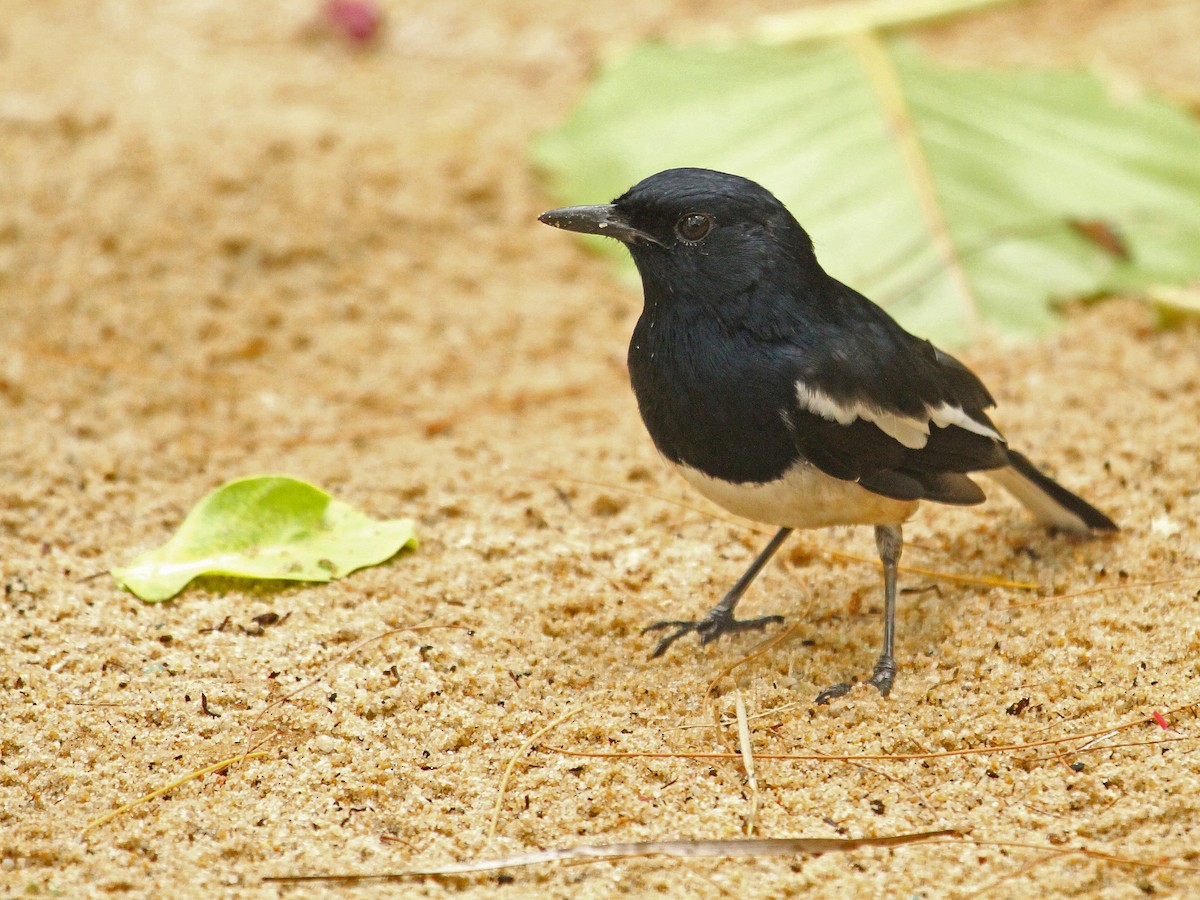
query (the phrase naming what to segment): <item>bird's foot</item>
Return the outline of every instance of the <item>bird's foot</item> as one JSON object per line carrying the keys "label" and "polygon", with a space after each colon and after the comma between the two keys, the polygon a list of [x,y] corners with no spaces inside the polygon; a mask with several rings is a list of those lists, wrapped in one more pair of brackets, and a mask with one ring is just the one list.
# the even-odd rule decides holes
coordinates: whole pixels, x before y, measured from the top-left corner
{"label": "bird's foot", "polygon": [[877,662],[874,668],[872,676],[866,683],[876,686],[883,698],[888,697],[893,686],[897,671],[897,667],[894,657],[884,654]]}
{"label": "bird's foot", "polygon": [[734,618],[732,611],[714,608],[703,619],[691,621],[661,621],[652,624],[643,629],[643,633],[670,628],[677,629],[660,640],[650,658],[656,658],[664,654],[675,641],[688,634],[694,632],[699,636],[701,644],[705,645],[724,635],[762,629],[771,624],[781,624],[785,619],[779,615],[770,615],[757,618],[741,620]]}
{"label": "bird's foot", "polygon": [[[880,657],[875,666],[872,675],[865,683],[876,687],[884,699],[888,697],[893,686],[898,667],[893,656],[885,655]],[[834,685],[820,692],[814,702],[818,705],[826,705],[832,700],[842,697],[849,693],[857,682],[851,681]]]}
{"label": "bird's foot", "polygon": [[815,700],[815,704],[820,705],[827,705],[831,700],[839,698],[849,693],[857,683],[857,681],[852,681],[833,685],[821,691],[817,696]]}

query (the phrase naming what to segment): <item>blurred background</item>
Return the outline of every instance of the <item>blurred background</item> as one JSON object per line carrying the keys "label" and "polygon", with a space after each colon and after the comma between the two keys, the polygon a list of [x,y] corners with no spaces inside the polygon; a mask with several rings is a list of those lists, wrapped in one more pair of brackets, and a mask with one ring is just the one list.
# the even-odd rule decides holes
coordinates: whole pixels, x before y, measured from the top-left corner
{"label": "blurred background", "polygon": [[[477,853],[505,755],[583,690],[607,691],[588,734],[697,714],[708,680],[749,645],[702,657],[692,647],[649,669],[638,628],[666,614],[705,610],[761,539],[668,479],[637,419],[623,358],[641,296],[604,259],[535,221],[544,208],[611,197],[575,196],[538,151],[588,102],[596,78],[641,46],[728,46],[758,34],[764,17],[820,5],[777,2],[331,2],[6,2],[0,5],[0,562],[5,587],[0,849],[13,890],[237,888],[269,870],[387,864],[377,834],[389,831],[439,860]],[[1050,542],[1001,500],[997,519],[962,510],[933,511],[913,528],[913,565],[994,573],[1054,590],[1187,574],[1200,568],[1195,471],[1200,390],[1195,323],[1164,331],[1161,303],[1121,297],[1088,309],[1062,295],[1040,342],[976,341],[964,355],[999,395],[1002,422],[1029,453],[1128,527],[1117,547]],[[1190,700],[1197,636],[1193,584],[1023,619],[1006,605],[1025,597],[945,584],[911,599],[901,631],[913,694],[823,720],[798,712],[778,735],[866,752],[889,735],[967,728],[955,741],[1026,725],[1003,711],[1024,695],[1043,705],[1038,727],[1069,720],[1081,730]],[[1143,772],[1141,758],[1110,761],[1129,795],[1094,777],[1072,797],[1006,759],[999,782],[974,769],[914,775],[915,793],[857,771],[843,780],[776,770],[760,828],[767,833],[885,830],[978,823],[1013,838],[1079,840],[1156,857],[1180,852],[1196,819],[1195,769]],[[268,471],[306,477],[377,516],[414,516],[422,548],[397,562],[318,589],[205,582],[170,605],[147,606],[113,587],[106,570],[165,540],[197,498],[228,479]],[[939,66],[1089,70],[1124,98],[1153,89],[1187,117],[1200,105],[1200,5],[1193,0],[1029,0],[901,27],[903,39]],[[553,760],[516,790],[508,845],[741,833],[741,782],[671,761],[650,773]],[[803,543],[766,576],[751,605],[815,624],[754,671],[757,708],[807,697],[872,645],[877,621],[853,599],[875,595],[875,571],[825,555],[870,550],[864,538],[839,534]],[[363,636],[429,617],[473,630],[379,650],[280,715],[279,755],[232,791],[192,791],[79,843],[74,826],[228,751],[274,690],[271,671],[296,684]],[[918,891],[932,883],[985,884],[1014,865],[965,853],[908,869],[882,853],[852,872],[825,860],[802,876],[782,862],[746,883],[706,868],[729,891]],[[669,869],[583,875],[574,897],[674,887]],[[287,626],[257,637],[216,626],[269,610],[292,613]],[[1135,885],[1093,860],[1050,886]],[[1196,876],[1143,875],[1165,891],[1196,888]],[[557,872],[536,883],[551,896],[575,876]],[[196,711],[200,688],[223,719]],[[674,746],[654,728],[639,746]],[[1100,215],[1085,243],[1104,242]],[[1002,631],[1006,656],[986,656]],[[866,801],[886,795],[886,817]]]}

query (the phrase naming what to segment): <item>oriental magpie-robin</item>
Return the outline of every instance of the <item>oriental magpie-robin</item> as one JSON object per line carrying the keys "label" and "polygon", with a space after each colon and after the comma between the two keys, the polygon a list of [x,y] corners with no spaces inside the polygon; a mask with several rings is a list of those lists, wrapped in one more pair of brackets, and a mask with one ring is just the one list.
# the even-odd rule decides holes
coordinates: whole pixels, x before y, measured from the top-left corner
{"label": "oriental magpie-robin", "polygon": [[[702,620],[658,622],[649,629],[673,629],[656,647],[655,657],[684,635],[695,631],[702,642],[783,620],[778,615],[739,621],[733,614],[740,597],[794,528],[873,524],[884,573],[884,646],[869,681],[886,698],[898,669],[893,654],[897,572],[902,546],[902,525],[925,499],[959,506],[981,503],[986,495],[967,473],[983,472],[1015,496],[1042,524],[1077,533],[1116,530],[1113,520],[1045,475],[1008,444],[986,412],[995,402],[981,381],[957,359],[905,331],[880,307],[826,273],[817,261],[809,235],[773,194],[746,178],[703,169],[681,167],[649,176],[610,204],[550,210],[539,217],[542,222],[566,230],[611,236],[626,244],[644,283],[644,308],[629,345],[628,368],[642,418],[657,449],[694,488],[733,513],[780,529],[726,596]],[[850,691],[851,683],[826,688],[816,699],[821,704]]]}

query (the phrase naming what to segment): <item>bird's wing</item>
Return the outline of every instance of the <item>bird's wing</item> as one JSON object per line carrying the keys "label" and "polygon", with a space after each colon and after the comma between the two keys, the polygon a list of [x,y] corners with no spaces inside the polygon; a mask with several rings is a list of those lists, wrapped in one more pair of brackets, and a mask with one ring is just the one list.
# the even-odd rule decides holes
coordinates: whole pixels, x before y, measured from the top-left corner
{"label": "bird's wing", "polygon": [[984,493],[965,473],[999,468],[1009,464],[1004,438],[984,411],[995,402],[978,378],[954,357],[905,332],[872,303],[870,311],[858,307],[854,328],[838,327],[836,340],[814,340],[795,358],[793,402],[785,417],[792,429],[797,449],[808,461],[831,476],[856,481],[873,492],[898,499],[929,499],[961,505],[983,501]]}

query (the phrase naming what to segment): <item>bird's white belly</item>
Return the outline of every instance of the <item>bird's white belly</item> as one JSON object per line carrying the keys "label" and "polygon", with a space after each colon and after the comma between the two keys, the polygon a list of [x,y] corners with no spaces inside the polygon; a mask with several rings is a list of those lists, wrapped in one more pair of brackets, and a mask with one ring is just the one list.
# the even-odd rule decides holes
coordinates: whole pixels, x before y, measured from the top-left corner
{"label": "bird's white belly", "polygon": [[895,500],[872,493],[856,483],[835,478],[824,473],[811,464],[801,461],[788,470],[782,478],[771,482],[736,484],[715,479],[693,468],[682,465],[674,466],[684,479],[707,498],[735,514],[753,520],[782,527],[804,529],[856,524],[891,525],[904,523],[916,510],[919,502]]}

